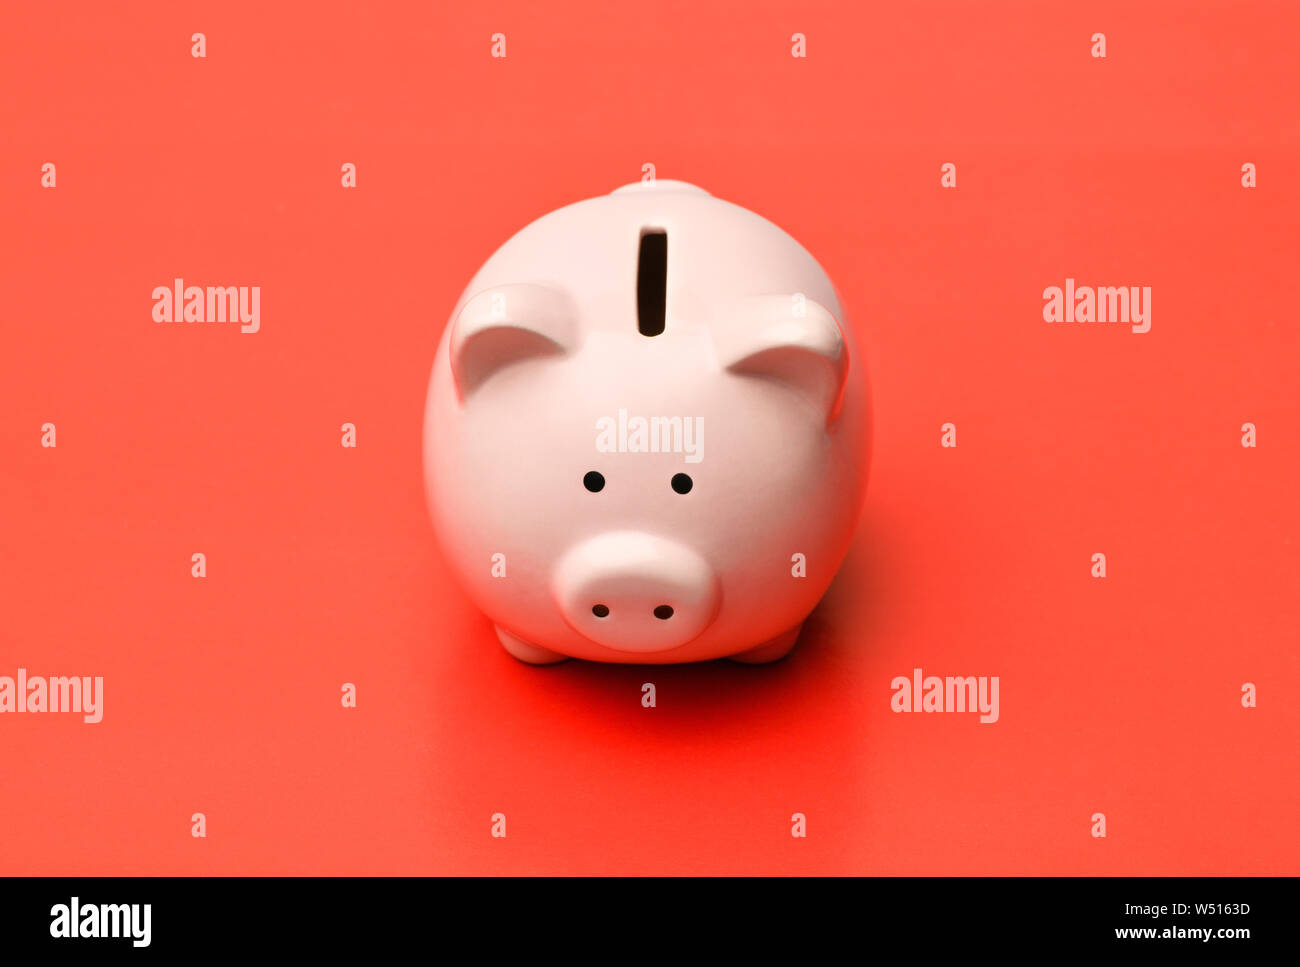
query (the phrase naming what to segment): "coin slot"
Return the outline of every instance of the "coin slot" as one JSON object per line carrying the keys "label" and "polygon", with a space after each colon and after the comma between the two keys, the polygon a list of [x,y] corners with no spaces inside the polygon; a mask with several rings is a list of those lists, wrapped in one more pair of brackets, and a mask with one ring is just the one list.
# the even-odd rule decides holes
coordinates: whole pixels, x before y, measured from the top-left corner
{"label": "coin slot", "polygon": [[637,284],[638,329],[641,334],[648,337],[656,336],[662,333],[665,327],[667,250],[667,236],[665,230],[647,229],[641,235],[638,263]]}

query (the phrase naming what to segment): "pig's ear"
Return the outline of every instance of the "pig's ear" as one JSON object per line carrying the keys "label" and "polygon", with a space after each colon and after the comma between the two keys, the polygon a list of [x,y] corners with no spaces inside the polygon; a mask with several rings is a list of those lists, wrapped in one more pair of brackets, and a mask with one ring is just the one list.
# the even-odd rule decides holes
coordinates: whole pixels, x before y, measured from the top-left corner
{"label": "pig's ear", "polygon": [[523,283],[497,286],[474,295],[467,301],[454,320],[449,349],[450,361],[458,396],[462,402],[490,376],[505,366],[534,357],[569,352],[574,346],[574,313],[571,301],[563,291],[547,285]]}
{"label": "pig's ear", "polygon": [[829,310],[817,302],[797,294],[766,296],[742,300],[731,312],[726,326],[721,327],[715,339],[720,361],[725,369],[731,372],[767,378],[784,383],[797,390],[823,414],[828,425],[838,414],[849,365],[848,353],[838,322]]}

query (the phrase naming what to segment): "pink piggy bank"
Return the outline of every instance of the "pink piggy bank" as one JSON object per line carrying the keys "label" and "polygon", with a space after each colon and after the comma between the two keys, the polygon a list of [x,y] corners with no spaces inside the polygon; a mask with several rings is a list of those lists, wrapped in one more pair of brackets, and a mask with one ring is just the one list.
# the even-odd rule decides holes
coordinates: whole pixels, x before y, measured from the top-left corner
{"label": "pink piggy bank", "polygon": [[561,208],[523,228],[490,257],[463,292],[439,345],[427,400],[423,458],[428,504],[446,556],[510,655],[529,663],[548,663],[571,657],[603,662],[676,663],[723,658],[759,664],[784,657],[831,581],[850,544],[864,494],[869,454],[869,414],[865,375],[832,283],[810,253],[770,221],[686,183],[653,180]]}

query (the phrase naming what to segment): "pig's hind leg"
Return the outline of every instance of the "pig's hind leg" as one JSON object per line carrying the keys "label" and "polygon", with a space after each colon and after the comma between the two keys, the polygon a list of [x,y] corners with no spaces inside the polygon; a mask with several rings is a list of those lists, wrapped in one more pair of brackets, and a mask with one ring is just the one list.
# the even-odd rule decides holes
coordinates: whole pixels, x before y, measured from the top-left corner
{"label": "pig's hind leg", "polygon": [[566,660],[568,656],[534,645],[512,634],[499,626],[495,626],[497,635],[505,650],[515,658],[528,664],[550,664]]}
{"label": "pig's hind leg", "polygon": [[801,624],[794,628],[758,646],[728,657],[735,662],[751,664],[761,664],[774,662],[783,658],[792,650],[798,638],[802,628]]}

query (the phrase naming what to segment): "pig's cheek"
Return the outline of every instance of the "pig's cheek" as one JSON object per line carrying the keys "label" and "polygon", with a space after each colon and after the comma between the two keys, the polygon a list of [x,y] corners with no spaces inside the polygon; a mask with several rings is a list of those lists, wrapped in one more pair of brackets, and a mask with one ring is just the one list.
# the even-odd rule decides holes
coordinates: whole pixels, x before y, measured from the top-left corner
{"label": "pig's cheek", "polygon": [[804,619],[825,591],[852,537],[852,528],[844,525],[851,518],[856,487],[828,437],[819,439],[817,428],[794,419],[788,433],[772,433],[784,415],[769,405],[755,405],[754,412],[765,418],[753,424],[765,427],[770,435],[735,441],[736,447],[718,448],[709,458],[728,471],[711,475],[700,474],[697,489],[706,494],[714,485],[728,490],[700,537],[711,545],[710,558],[722,578],[724,606],[721,622],[740,621],[757,636],[773,637]]}
{"label": "pig's cheek", "polygon": [[453,566],[460,573],[476,604],[497,622],[522,633],[539,634],[538,623],[563,627],[550,590],[551,571],[563,549],[588,522],[583,518],[599,495],[584,489],[582,465],[573,454],[556,453],[540,428],[521,420],[504,427],[497,422],[499,415],[492,409],[477,414],[461,414],[462,420],[450,429],[457,439],[437,484],[441,538]]}

